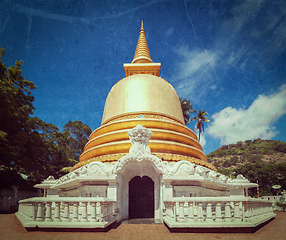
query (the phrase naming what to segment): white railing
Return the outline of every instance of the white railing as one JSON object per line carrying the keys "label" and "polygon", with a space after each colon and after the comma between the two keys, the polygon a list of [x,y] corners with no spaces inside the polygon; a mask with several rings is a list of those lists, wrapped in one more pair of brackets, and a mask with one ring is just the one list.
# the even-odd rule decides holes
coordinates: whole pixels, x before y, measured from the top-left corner
{"label": "white railing", "polygon": [[235,226],[236,222],[238,226],[242,223],[252,223],[257,224],[268,220],[274,217],[272,205],[270,202],[261,200],[242,197],[234,199],[233,197],[176,197],[164,201],[163,218],[168,225],[177,226],[181,226],[181,227],[189,225],[200,226],[206,226],[206,224],[219,227],[229,225]]}
{"label": "white railing", "polygon": [[[25,227],[31,227],[36,226],[41,227],[70,227],[105,227],[115,221],[116,221],[116,202],[105,198],[95,197],[69,197],[47,198],[36,197],[19,201],[19,208],[17,217],[18,217]],[[86,223],[84,225],[80,223]]]}

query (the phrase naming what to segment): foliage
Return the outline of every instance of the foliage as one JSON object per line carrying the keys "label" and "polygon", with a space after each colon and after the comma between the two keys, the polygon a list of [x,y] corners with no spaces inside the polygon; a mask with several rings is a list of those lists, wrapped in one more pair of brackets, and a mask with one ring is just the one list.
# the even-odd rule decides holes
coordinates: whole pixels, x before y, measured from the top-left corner
{"label": "foliage", "polygon": [[185,124],[188,125],[190,121],[190,113],[193,113],[198,111],[196,110],[191,109],[193,108],[193,107],[190,101],[190,100],[180,98],[180,101],[183,115]]}
{"label": "foliage", "polygon": [[85,124],[80,121],[69,121],[64,127],[63,132],[68,144],[68,150],[69,158],[75,160],[79,159],[80,155],[82,152],[85,145],[88,140],[90,133],[91,135],[91,130],[89,126]]}
{"label": "foliage", "polygon": [[[279,159],[285,152],[286,143],[273,140],[265,140],[257,139],[255,140],[249,140],[242,142],[241,141],[236,144],[225,145],[208,155],[208,160],[219,169],[218,171],[228,176],[233,172],[236,172],[235,175],[239,174],[243,175],[252,182],[256,182],[258,180],[261,195],[270,195],[274,194],[272,186],[277,184],[281,186],[282,189],[286,189],[286,162],[281,159],[277,162],[268,160],[267,162],[263,160],[264,158],[269,159],[276,157]],[[268,155],[262,153],[261,149],[268,154]],[[273,156],[270,158],[266,156]]]}
{"label": "foliage", "polygon": [[286,202],[278,201],[274,204],[279,208],[283,210],[281,211],[286,211]]}
{"label": "foliage", "polygon": [[25,80],[20,69],[23,63],[22,61],[16,61],[15,65],[8,68],[2,63],[2,58],[6,50],[0,49],[0,106],[1,104],[0,113],[0,163],[1,169],[12,170],[28,175],[29,179],[32,179],[38,182],[46,178],[50,175],[58,177],[64,174],[60,171],[65,167],[73,166],[76,163],[83,148],[88,139],[91,129],[86,125],[79,121],[69,122],[64,126],[63,132],[60,132],[58,128],[52,124],[46,123],[40,119],[32,116],[34,108],[32,103],[34,99],[30,91],[36,88],[33,82]]}
{"label": "foliage", "polygon": [[0,164],[8,167],[17,166],[17,165],[22,157],[25,150],[23,144],[19,143],[22,140],[31,141],[28,134],[27,129],[29,129],[29,122],[30,114],[32,114],[34,108],[32,104],[34,100],[33,96],[31,94],[31,90],[36,89],[35,85],[32,82],[25,80],[22,74],[21,67],[24,61],[16,61],[15,66],[10,66],[8,69],[2,62],[2,58],[5,54],[5,50],[1,48],[0,55],[0,107],[0,156],[1,154]]}
{"label": "foliage", "polygon": [[192,118],[191,121],[196,120],[197,122],[195,126],[195,132],[198,128],[199,132],[199,142],[200,140],[200,134],[203,133],[204,133],[204,122],[210,122],[210,118],[212,117],[206,117],[207,113],[205,110],[200,110],[197,112],[197,116]]}
{"label": "foliage", "polygon": [[286,153],[286,142],[273,140],[262,140],[258,138],[252,141],[253,140],[240,141],[235,144],[225,145],[222,146],[213,152],[209,154],[208,153],[208,157],[221,157],[229,155],[241,155],[247,157],[248,157],[253,154],[260,155],[271,155],[279,152]]}

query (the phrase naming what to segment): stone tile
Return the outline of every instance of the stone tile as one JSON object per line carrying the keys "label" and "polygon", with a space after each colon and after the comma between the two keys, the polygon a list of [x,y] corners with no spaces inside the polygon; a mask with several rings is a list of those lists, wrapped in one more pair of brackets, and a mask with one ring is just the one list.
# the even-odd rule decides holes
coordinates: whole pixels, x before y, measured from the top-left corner
{"label": "stone tile", "polygon": [[29,232],[23,227],[14,214],[0,214],[0,239],[3,240],[78,240],[108,240],[106,239],[131,240],[135,239],[138,240],[194,240],[250,240],[286,240],[286,212],[276,212],[277,214],[275,219],[254,233],[225,233],[221,234],[217,233],[170,233],[168,229],[162,224],[122,224],[117,227],[107,232],[99,233],[101,232],[57,232]]}

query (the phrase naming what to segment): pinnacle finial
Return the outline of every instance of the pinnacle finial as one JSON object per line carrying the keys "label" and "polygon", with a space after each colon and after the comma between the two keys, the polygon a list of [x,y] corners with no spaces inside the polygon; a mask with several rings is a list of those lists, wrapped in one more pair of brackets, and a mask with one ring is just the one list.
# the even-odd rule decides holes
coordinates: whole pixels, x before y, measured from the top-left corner
{"label": "pinnacle finial", "polygon": [[146,36],[143,23],[143,21],[142,19],[141,27],[139,35],[139,39],[138,40],[136,49],[133,61],[131,62],[134,63],[151,63],[153,62],[151,58],[147,42],[145,35]]}

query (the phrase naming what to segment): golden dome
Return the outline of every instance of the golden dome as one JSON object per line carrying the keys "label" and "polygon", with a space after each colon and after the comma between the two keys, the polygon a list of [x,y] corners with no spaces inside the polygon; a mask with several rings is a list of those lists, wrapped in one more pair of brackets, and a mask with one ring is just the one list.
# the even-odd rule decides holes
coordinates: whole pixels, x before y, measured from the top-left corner
{"label": "golden dome", "polygon": [[88,143],[85,146],[84,151],[80,157],[80,162],[73,167],[72,170],[94,161],[109,162],[113,162],[118,160],[129,152],[131,145],[127,132],[139,124],[149,129],[153,134],[148,145],[152,154],[165,161],[176,161],[185,160],[205,166],[211,169],[216,170],[214,166],[207,162],[207,158],[203,151],[195,133],[185,126],[179,98],[177,94],[170,83],[160,77],[160,63],[153,63],[149,51],[142,22],[140,33],[134,58],[131,64],[124,64],[125,74],[127,76],[115,84],[110,91],[106,100],[101,126],[90,135]]}
{"label": "golden dome", "polygon": [[136,74],[123,79],[113,86],[106,100],[104,111],[102,119],[102,125],[110,119],[123,114],[139,112],[148,112],[153,114],[157,113],[163,115],[173,118],[184,124],[184,120],[179,99],[177,94],[170,83],[159,77],[148,74]]}

